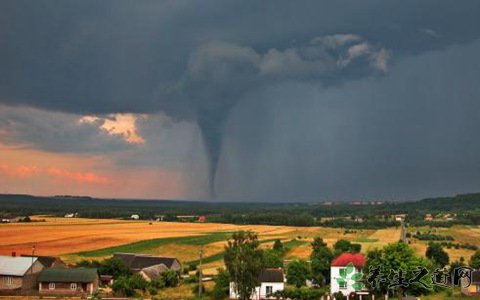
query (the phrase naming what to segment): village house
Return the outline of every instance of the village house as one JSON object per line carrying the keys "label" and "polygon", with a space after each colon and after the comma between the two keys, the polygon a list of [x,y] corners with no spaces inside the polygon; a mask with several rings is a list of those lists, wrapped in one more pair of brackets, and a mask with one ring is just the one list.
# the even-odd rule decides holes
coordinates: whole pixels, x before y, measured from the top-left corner
{"label": "village house", "polygon": [[36,257],[38,261],[42,264],[44,268],[56,268],[63,267],[67,266],[65,264],[60,258],[51,256],[38,256],[26,255],[22,254],[21,257],[28,257],[31,259],[32,257]]}
{"label": "village house", "polygon": [[31,291],[36,288],[36,281],[38,274],[45,268],[40,262],[37,257],[18,257],[13,252],[12,256],[0,256],[0,293],[12,295],[13,294],[27,294]]}
{"label": "village house", "polygon": [[100,283],[104,286],[111,286],[114,282],[113,276],[111,275],[100,275],[99,280],[100,278]]}
{"label": "village house", "polygon": [[[355,273],[361,273],[366,261],[365,257],[361,254],[357,253],[343,253],[332,261],[331,266],[331,295],[341,292],[345,297],[356,291],[353,286],[354,280],[351,279],[351,275]],[[350,264],[354,266],[354,270],[351,274],[347,274],[347,266]],[[337,280],[342,278],[347,280],[340,280],[340,284]],[[362,291],[363,295],[366,293]]]}
{"label": "village house", "polygon": [[[273,294],[284,289],[285,285],[285,279],[283,271],[281,268],[272,268],[268,269],[263,269],[259,276],[259,281],[260,285],[255,288],[254,292],[249,299],[276,299]],[[230,281],[229,294],[230,299],[238,299],[239,297],[235,290],[235,283]]]}
{"label": "village house", "polygon": [[90,268],[54,268],[50,269],[44,269],[40,274],[38,278],[39,285],[39,294],[44,296],[48,295],[57,296],[61,295],[70,296],[86,296],[90,295],[98,289],[99,283],[99,278],[96,269]]}
{"label": "village house", "polygon": [[480,295],[480,270],[476,270],[471,273],[471,282],[469,286],[467,287],[463,287],[464,286],[466,286],[468,282],[467,283],[468,279],[466,278],[462,278],[462,288],[462,294],[466,296],[472,296],[479,297]]}
{"label": "village house", "polygon": [[159,264],[148,267],[146,267],[142,269],[138,272],[146,281],[150,282],[157,279],[161,278],[161,274],[169,269],[166,265],[162,263],[163,264]]}
{"label": "village house", "polygon": [[178,259],[171,257],[166,257],[154,256],[146,254],[118,253],[115,253],[113,257],[118,259],[122,261],[132,272],[140,274],[145,280],[150,281],[159,277],[161,273],[167,270],[172,270],[179,273],[182,268],[182,266]]}
{"label": "village house", "polygon": [[198,220],[198,216],[194,215],[177,215],[176,218],[178,221],[185,222],[195,222],[195,220]]}
{"label": "village house", "polygon": [[431,214],[426,214],[424,220],[427,221],[433,221],[433,215]]}
{"label": "village house", "polygon": [[406,221],[405,220],[407,216],[406,214],[397,214],[393,216],[394,220],[400,222]]}

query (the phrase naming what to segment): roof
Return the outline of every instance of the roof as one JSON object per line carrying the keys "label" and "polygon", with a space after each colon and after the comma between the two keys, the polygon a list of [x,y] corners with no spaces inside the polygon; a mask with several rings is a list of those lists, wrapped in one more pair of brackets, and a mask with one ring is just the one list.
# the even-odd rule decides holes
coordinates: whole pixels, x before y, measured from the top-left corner
{"label": "roof", "polygon": [[472,277],[471,283],[473,284],[480,285],[480,270],[476,270],[478,271],[473,271],[471,275]]}
{"label": "roof", "polygon": [[281,268],[275,269],[276,268],[271,268],[269,269],[264,269],[260,272],[259,279],[260,282],[284,282],[284,276],[283,271]]}
{"label": "roof", "polygon": [[38,281],[43,282],[55,282],[78,283],[89,283],[94,281],[98,278],[97,269],[91,268],[53,268],[49,269],[45,269],[40,273]]}
{"label": "roof", "polygon": [[352,264],[357,267],[363,267],[365,264],[365,258],[362,254],[356,253],[355,254],[351,253],[342,253],[341,255],[336,258],[332,261],[331,266],[346,266],[351,263]]}
{"label": "roof", "polygon": [[149,267],[157,265],[164,264],[169,270],[177,259],[172,257],[163,257],[147,255],[141,254],[119,253],[114,254],[114,258],[117,258],[123,261],[128,268],[135,270],[140,270]]}
{"label": "roof", "polygon": [[32,264],[37,261],[37,257],[30,257],[4,256],[0,256],[0,274],[3,275],[18,276],[22,276],[31,268]]}
{"label": "roof", "polygon": [[[59,259],[59,258],[51,256],[36,256],[39,262],[46,267],[49,268],[53,266],[56,261],[64,263]],[[21,257],[33,257],[30,255],[23,255],[22,253]]]}
{"label": "roof", "polygon": [[163,264],[158,264],[160,265],[156,265],[142,269],[142,271],[148,278],[152,279],[156,279],[160,277],[162,272],[163,272],[169,269],[168,268],[167,266]]}

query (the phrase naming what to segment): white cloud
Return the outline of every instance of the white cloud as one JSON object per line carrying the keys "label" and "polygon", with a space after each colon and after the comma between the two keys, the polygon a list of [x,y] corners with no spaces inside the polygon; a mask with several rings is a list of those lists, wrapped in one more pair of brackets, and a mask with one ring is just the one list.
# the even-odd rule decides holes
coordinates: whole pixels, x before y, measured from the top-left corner
{"label": "white cloud", "polygon": [[377,52],[373,53],[370,58],[371,58],[371,62],[374,67],[378,70],[384,73],[387,72],[388,68],[388,62],[391,56],[390,51],[387,50],[383,48]]}

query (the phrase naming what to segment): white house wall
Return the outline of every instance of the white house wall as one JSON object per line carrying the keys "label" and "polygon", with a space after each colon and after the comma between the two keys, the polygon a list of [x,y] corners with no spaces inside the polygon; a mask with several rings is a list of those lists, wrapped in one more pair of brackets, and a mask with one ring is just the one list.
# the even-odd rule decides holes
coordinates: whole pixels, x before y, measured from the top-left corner
{"label": "white house wall", "polygon": [[[267,286],[272,286],[272,293],[276,293],[275,292],[284,290],[284,283],[274,282],[269,283],[267,282],[263,282],[260,287],[256,287],[254,293],[251,297],[250,299],[254,300],[257,299],[264,299],[268,298],[266,294],[266,290]],[[232,281],[230,284],[230,299],[237,299],[240,297],[235,293],[234,288],[234,284]],[[271,299],[276,299],[273,297],[271,297]]]}

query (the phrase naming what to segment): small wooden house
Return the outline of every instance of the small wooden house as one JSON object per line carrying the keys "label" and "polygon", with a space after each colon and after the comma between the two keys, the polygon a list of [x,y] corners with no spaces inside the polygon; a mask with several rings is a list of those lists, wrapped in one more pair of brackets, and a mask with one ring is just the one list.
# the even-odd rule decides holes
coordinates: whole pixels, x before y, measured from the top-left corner
{"label": "small wooden house", "polygon": [[99,281],[97,270],[92,268],[54,268],[50,269],[46,269],[41,272],[38,278],[39,284],[39,294],[44,296],[48,295],[83,296],[90,295],[98,289]]}

